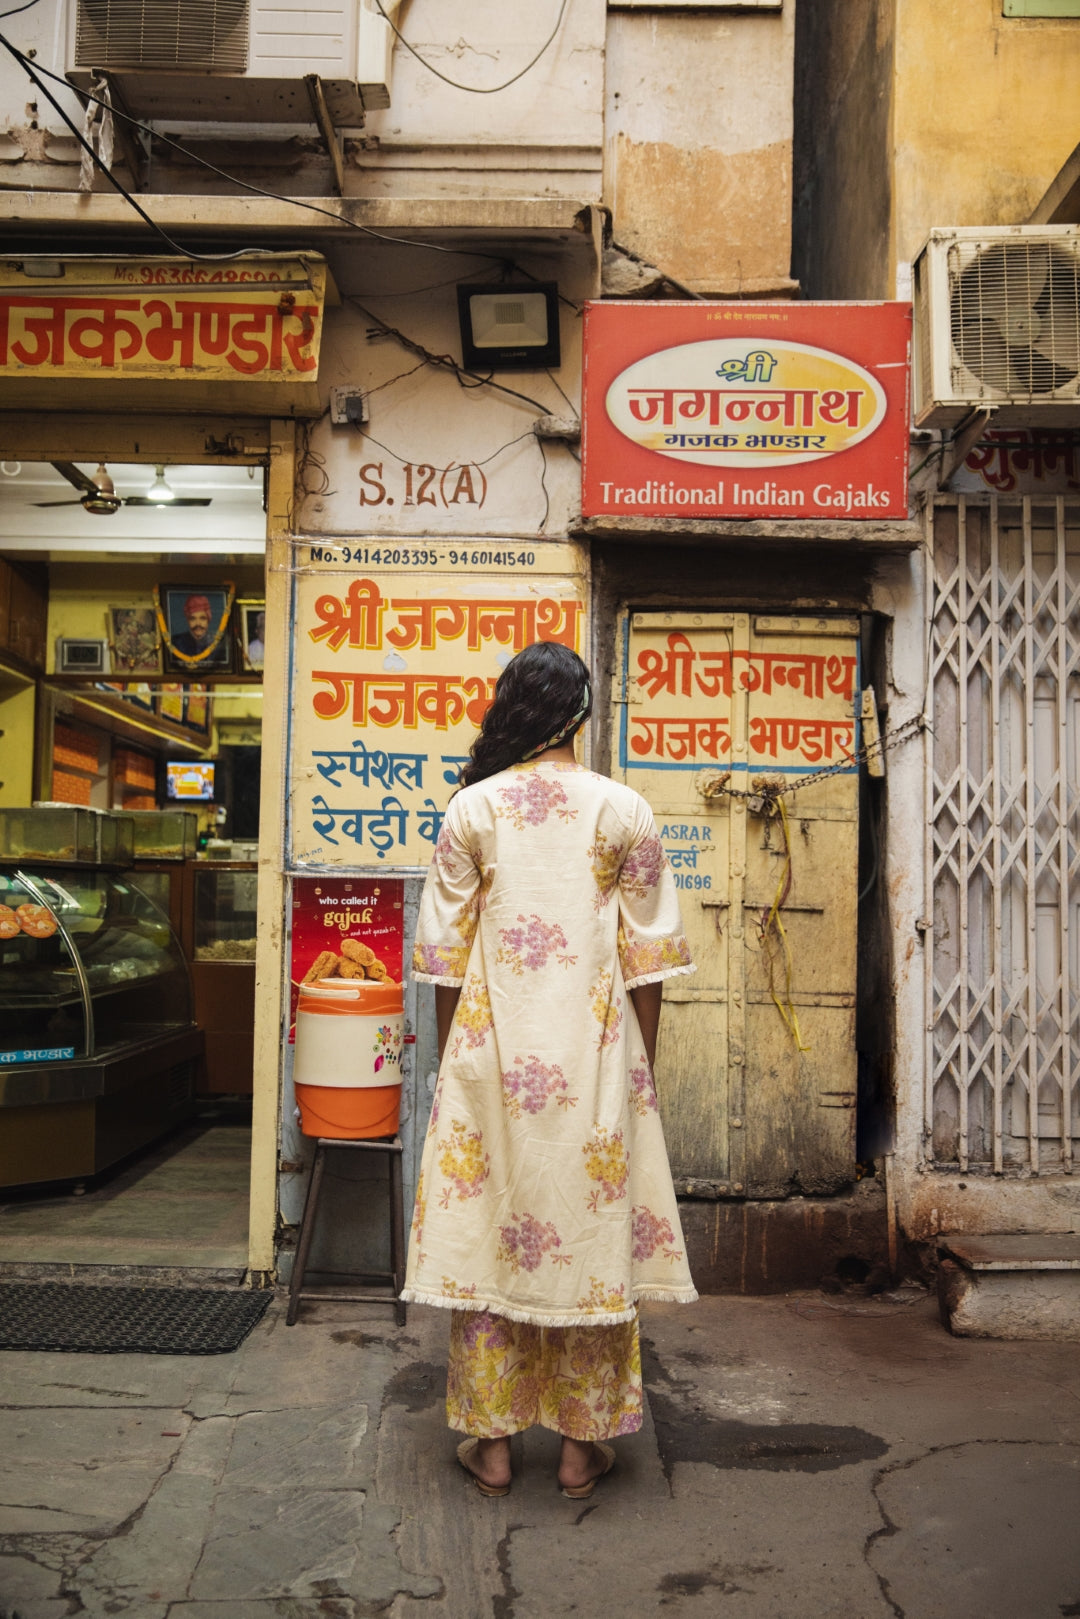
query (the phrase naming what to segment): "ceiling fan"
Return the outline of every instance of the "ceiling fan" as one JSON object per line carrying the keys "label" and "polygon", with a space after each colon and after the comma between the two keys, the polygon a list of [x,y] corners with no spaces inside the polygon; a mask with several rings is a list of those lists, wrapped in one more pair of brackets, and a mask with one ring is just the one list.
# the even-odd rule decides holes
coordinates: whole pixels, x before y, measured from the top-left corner
{"label": "ceiling fan", "polygon": [[117,496],[113,480],[104,463],[99,463],[95,476],[91,478],[71,462],[55,461],[50,464],[80,493],[77,500],[37,502],[39,509],[80,505],[86,512],[96,515],[114,515],[122,506],[135,508],[204,507],[211,503],[211,497],[176,496],[165,481],[163,464],[155,466],[155,479],[146,495]]}

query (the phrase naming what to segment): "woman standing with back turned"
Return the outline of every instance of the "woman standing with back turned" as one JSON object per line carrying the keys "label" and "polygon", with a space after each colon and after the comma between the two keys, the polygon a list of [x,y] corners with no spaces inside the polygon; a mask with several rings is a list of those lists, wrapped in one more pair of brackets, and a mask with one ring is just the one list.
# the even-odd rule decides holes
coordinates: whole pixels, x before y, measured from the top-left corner
{"label": "woman standing with back turned", "polygon": [[614,1451],[599,1441],[638,1430],[643,1419],[637,1300],[694,1301],[652,1078],[663,978],[693,971],[682,930],[675,888],[650,810],[640,795],[576,764],[572,745],[592,706],[587,668],[561,643],[539,643],[520,652],[504,670],[441,831],[422,899],[412,977],[435,985],[440,1069],[418,1186],[404,1299],[451,1309],[448,1423],[468,1435],[457,1456],[484,1495],[510,1490],[510,1435],[539,1422],[563,1435],[557,1481],[565,1493],[581,1499],[614,1463]]}

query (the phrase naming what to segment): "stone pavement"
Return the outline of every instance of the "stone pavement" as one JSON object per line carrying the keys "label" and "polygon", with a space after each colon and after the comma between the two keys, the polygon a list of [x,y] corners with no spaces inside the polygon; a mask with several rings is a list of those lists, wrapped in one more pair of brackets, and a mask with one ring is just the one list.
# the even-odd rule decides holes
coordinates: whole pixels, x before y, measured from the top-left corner
{"label": "stone pavement", "polygon": [[1053,1619],[1080,1614],[1080,1357],[1074,1344],[953,1340],[939,1327],[934,1304],[917,1288],[878,1297],[802,1293],[770,1298],[708,1298],[692,1308],[651,1307],[642,1312],[650,1418],[641,1434],[618,1442],[619,1467],[588,1502],[566,1501],[553,1486],[556,1439],[541,1431],[515,1442],[515,1485],[509,1498],[485,1501],[452,1463],[455,1441],[442,1422],[446,1317],[415,1307],[399,1331],[385,1306],[316,1304],[289,1330],[281,1298],[235,1355],[205,1358],[0,1353],[0,1614],[5,1619],[127,1615],[131,1619],[362,1619],[590,1619],[608,1615],[690,1619]]}

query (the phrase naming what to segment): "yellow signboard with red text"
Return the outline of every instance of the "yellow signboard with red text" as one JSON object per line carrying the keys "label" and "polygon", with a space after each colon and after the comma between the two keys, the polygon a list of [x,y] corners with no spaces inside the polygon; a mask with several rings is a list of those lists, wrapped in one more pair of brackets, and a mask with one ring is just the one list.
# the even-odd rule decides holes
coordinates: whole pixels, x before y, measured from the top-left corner
{"label": "yellow signboard with red text", "polygon": [[450,796],[502,669],[518,650],[538,640],[560,641],[583,654],[586,628],[585,557],[577,546],[551,542],[424,542],[413,548],[374,540],[311,546],[295,580],[289,801],[290,865],[294,870],[354,867],[423,868],[428,865]]}
{"label": "yellow signboard with red text", "polygon": [[37,274],[44,260],[0,264],[0,378],[20,402],[46,401],[74,381],[105,384],[110,402],[138,401],[183,409],[195,388],[205,385],[205,398],[211,402],[231,383],[230,398],[251,399],[255,389],[263,406],[283,409],[316,404],[319,355],[327,287],[327,264],[316,255],[254,256],[226,263],[201,263],[185,259],[91,258],[59,261]]}

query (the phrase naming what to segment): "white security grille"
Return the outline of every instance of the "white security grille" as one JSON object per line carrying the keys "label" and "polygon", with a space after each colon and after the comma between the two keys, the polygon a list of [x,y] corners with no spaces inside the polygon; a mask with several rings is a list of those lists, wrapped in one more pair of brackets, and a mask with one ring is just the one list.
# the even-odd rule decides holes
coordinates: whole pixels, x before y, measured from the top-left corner
{"label": "white security grille", "polygon": [[959,500],[939,504],[934,512],[930,660],[933,720],[926,803],[932,838],[933,933],[928,936],[927,1158],[941,1166],[1044,1172],[1069,1168],[1080,1145],[1080,521],[1080,506],[1058,501]]}
{"label": "white security grille", "polygon": [[76,65],[103,69],[128,67],[243,73],[248,65],[248,0],[78,0],[76,31]]}

